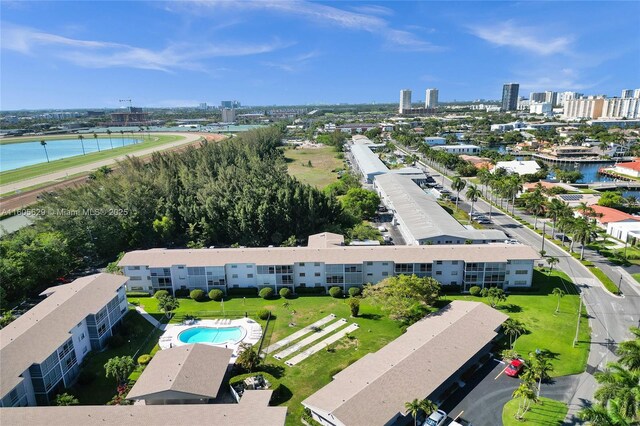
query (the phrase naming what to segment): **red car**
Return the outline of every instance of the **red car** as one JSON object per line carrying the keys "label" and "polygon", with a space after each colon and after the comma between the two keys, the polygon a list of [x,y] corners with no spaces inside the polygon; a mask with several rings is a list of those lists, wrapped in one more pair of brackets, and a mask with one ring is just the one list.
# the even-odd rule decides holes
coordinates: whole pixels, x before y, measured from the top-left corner
{"label": "red car", "polygon": [[511,377],[517,377],[522,370],[524,366],[524,361],[520,359],[513,359],[509,364],[504,371],[506,375],[510,376]]}

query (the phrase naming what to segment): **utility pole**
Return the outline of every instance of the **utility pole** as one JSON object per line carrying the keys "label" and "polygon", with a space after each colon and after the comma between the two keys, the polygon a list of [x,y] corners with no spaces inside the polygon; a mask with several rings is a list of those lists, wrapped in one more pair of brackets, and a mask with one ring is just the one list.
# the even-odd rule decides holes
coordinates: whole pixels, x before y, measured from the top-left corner
{"label": "utility pole", "polygon": [[621,272],[620,276],[619,281],[617,288],[617,294],[620,295],[621,293],[621,284],[623,277]]}
{"label": "utility pole", "polygon": [[544,253],[545,240],[546,230],[546,220],[544,223],[543,221],[542,239],[541,249],[541,253]]}
{"label": "utility pole", "polygon": [[583,295],[581,291],[579,299],[579,308],[577,322],[576,332],[573,343],[573,347],[575,347],[577,343],[579,332],[581,314],[582,304],[582,299]]}

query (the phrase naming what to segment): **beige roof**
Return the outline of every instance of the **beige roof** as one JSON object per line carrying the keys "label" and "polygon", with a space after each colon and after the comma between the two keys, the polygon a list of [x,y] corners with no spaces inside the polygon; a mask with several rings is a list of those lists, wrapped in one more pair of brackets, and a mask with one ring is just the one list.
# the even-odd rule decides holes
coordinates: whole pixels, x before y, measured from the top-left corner
{"label": "beige roof", "polygon": [[195,398],[215,398],[221,385],[233,351],[229,349],[202,344],[191,344],[158,351],[126,397],[130,399],[163,399],[163,393],[170,392],[176,392],[191,395]]}
{"label": "beige roof", "polygon": [[344,239],[343,235],[327,232],[322,233],[316,234],[309,236],[308,241],[308,247],[317,248],[327,248],[333,246],[344,246]]}
{"label": "beige roof", "polygon": [[50,294],[47,298],[18,318],[0,331],[0,397],[4,396],[22,381],[21,374],[33,364],[42,362],[71,337],[70,331],[90,314],[95,314],[116,296],[117,290],[127,282],[128,277],[110,274],[97,274],[80,278],[68,284],[49,288],[42,294]]}
{"label": "beige roof", "polygon": [[385,424],[399,413],[406,414],[405,402],[418,398],[426,398],[496,336],[496,330],[508,316],[480,302],[455,301],[438,312],[430,315],[408,328],[407,332],[378,351],[367,355],[335,376],[333,381],[303,401],[304,405],[317,408],[327,412],[344,424],[351,426]]}
{"label": "beige roof", "polygon": [[239,404],[204,404],[105,406],[84,406],[4,408],[0,409],[0,419],[3,424],[14,426],[50,426],[54,425],[77,426],[113,426],[134,425],[165,426],[185,425],[194,426],[204,425],[245,426],[249,425],[272,426],[284,425],[287,411],[287,407],[269,407],[264,403],[265,397],[253,398],[246,396],[256,393],[271,395],[271,391],[257,391],[246,391]]}
{"label": "beige roof", "polygon": [[296,247],[203,249],[156,249],[132,251],[125,254],[118,264],[120,267],[129,266],[169,267],[173,265],[198,266],[219,266],[235,263],[245,263],[261,265],[289,265],[300,262],[323,262],[327,264],[361,263],[368,261],[388,261],[400,263],[431,263],[436,260],[463,260],[467,262],[504,262],[508,260],[529,259],[536,259],[540,256],[535,250],[527,245],[491,244],[490,249],[485,245],[460,244],[456,245],[392,246],[335,246],[326,248]]}

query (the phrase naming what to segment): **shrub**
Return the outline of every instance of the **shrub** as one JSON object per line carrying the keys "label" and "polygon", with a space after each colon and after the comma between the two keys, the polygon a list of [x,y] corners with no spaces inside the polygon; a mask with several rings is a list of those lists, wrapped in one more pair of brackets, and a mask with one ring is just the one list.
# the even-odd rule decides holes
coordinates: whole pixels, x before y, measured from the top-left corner
{"label": "shrub", "polygon": [[279,295],[284,298],[287,298],[291,297],[292,293],[290,289],[285,287],[283,288],[281,288],[279,292]]}
{"label": "shrub", "polygon": [[150,362],[152,358],[151,355],[147,354],[142,354],[144,355],[139,356],[137,360],[139,365],[146,365]]}
{"label": "shrub", "polygon": [[169,292],[166,290],[159,290],[154,293],[154,297],[157,299],[160,299],[169,295]]}
{"label": "shrub", "polygon": [[262,289],[261,289],[259,293],[259,296],[264,299],[269,299],[273,297],[274,295],[274,289],[270,287],[266,287]]}
{"label": "shrub", "polygon": [[118,348],[124,345],[125,341],[124,337],[119,334],[115,334],[107,338],[106,342],[109,348],[112,349]]}
{"label": "shrub", "polygon": [[341,288],[336,286],[329,288],[329,293],[332,297],[337,298],[338,298],[342,297],[343,293]]}
{"label": "shrub", "polygon": [[195,289],[190,292],[190,298],[196,301],[201,302],[205,300],[206,300],[207,295],[206,294],[203,290],[199,289]]}
{"label": "shrub", "polygon": [[356,298],[350,298],[348,301],[351,313],[351,316],[356,317],[358,316],[360,307],[360,300]]}
{"label": "shrub", "polygon": [[348,292],[351,297],[355,297],[360,295],[361,293],[362,292],[360,287],[350,287],[348,291]]}
{"label": "shrub", "polygon": [[178,298],[185,298],[190,297],[190,291],[187,289],[177,289],[175,292],[175,297]]}
{"label": "shrub", "polygon": [[88,371],[83,369],[80,373],[77,380],[78,384],[83,385],[88,385],[92,383],[96,378],[96,374],[94,372]]}
{"label": "shrub", "polygon": [[269,317],[271,312],[269,310],[265,309],[262,309],[257,312],[257,314],[258,318],[262,320],[267,320]]}
{"label": "shrub", "polygon": [[218,289],[212,289],[209,293],[208,295],[210,299],[214,301],[219,301],[223,299],[224,293],[222,290]]}
{"label": "shrub", "polygon": [[129,297],[137,298],[144,297],[148,297],[151,295],[147,292],[141,291],[128,291],[127,293],[126,291],[126,296]]}
{"label": "shrub", "polygon": [[470,286],[469,293],[473,296],[480,296],[481,291],[482,291],[481,287],[477,286],[472,286],[471,288]]}
{"label": "shrub", "polygon": [[240,386],[244,387],[244,380],[250,377],[262,376],[265,381],[269,382],[270,386],[269,389],[273,391],[270,401],[271,403],[275,403],[278,399],[280,391],[280,381],[272,375],[263,371],[258,371],[250,373],[244,374],[232,377],[229,381],[229,385],[235,388]]}

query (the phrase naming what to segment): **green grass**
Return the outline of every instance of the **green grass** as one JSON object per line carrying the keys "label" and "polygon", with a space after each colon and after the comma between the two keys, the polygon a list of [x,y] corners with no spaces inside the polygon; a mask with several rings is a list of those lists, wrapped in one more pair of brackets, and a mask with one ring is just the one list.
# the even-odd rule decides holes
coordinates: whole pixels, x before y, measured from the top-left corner
{"label": "green grass", "polygon": [[[348,306],[345,300],[332,298],[328,296],[304,296],[288,300],[289,308],[283,307],[285,299],[265,300],[255,297],[234,297],[224,302],[225,312],[243,316],[245,311],[251,315],[261,308],[270,309],[277,318],[269,324],[265,339],[265,347],[333,312],[339,318],[347,318],[349,323],[356,322],[361,327],[351,334],[358,340],[341,339],[337,343],[335,352],[320,351],[294,367],[289,367],[271,356],[267,357],[268,372],[281,380],[284,392],[279,404],[288,406],[287,424],[299,425],[303,409],[301,401],[331,381],[335,374],[368,353],[376,351],[399,336],[401,332],[400,324],[383,315],[379,308],[370,305],[363,299],[359,318],[351,318]],[[188,299],[180,299],[180,306],[175,317],[196,312],[200,318],[222,316],[221,303],[212,301],[198,302]],[[153,298],[131,298],[130,301],[137,302],[149,312],[157,312],[157,300]],[[265,322],[255,318],[264,328]],[[289,323],[297,324],[290,328]]]}
{"label": "green grass", "polygon": [[606,274],[596,267],[587,267],[600,281],[608,291],[614,294],[618,294],[618,287]]}
{"label": "green grass", "polygon": [[632,275],[637,282],[640,283],[640,273],[635,273],[637,274],[632,274]]}
{"label": "green grass", "polygon": [[[321,189],[334,182],[338,179],[338,174],[332,170],[344,168],[344,163],[342,159],[337,158],[338,153],[331,147],[323,147],[319,148],[291,149],[284,150],[284,154],[288,164],[288,173],[303,182]],[[311,161],[312,167],[307,166],[309,161]]]}
{"label": "green grass", "polygon": [[[581,373],[585,370],[589,350],[590,332],[585,308],[583,305],[581,322],[577,346],[573,347],[579,303],[579,297],[573,285],[566,274],[554,270],[551,275],[535,270],[534,275],[535,294],[510,294],[506,301],[498,305],[498,309],[511,317],[520,321],[524,324],[528,332],[517,339],[514,349],[526,358],[537,349],[545,349],[551,352],[554,357],[551,362],[553,366],[552,377]],[[558,298],[550,293],[556,287],[565,289],[565,284],[569,290],[568,294],[560,299],[560,312],[555,314]],[[479,301],[488,303],[485,298],[470,296],[449,296],[448,299]]]}
{"label": "green grass", "polygon": [[[79,399],[81,405],[103,405],[110,401],[116,393],[116,384],[114,379],[105,377],[104,364],[111,358],[117,356],[136,356],[133,360],[137,362],[137,356],[152,352],[157,345],[159,337],[163,333],[159,330],[155,330],[153,326],[135,311],[129,311],[128,315],[134,325],[134,333],[126,338],[126,342],[123,346],[113,349],[107,349],[101,352],[91,352],[83,359],[82,370],[96,373],[96,378],[92,383],[85,385],[76,384],[70,391]],[[140,373],[133,372],[131,378],[137,379]]]}
{"label": "green grass", "polygon": [[[7,184],[70,168],[75,167],[132,153],[142,150],[184,139],[182,136],[164,135],[154,135],[151,140],[146,139],[144,142],[127,146],[90,153],[86,155],[80,155],[52,161],[49,163],[41,163],[3,172],[0,172],[0,183]],[[84,144],[96,144],[91,136],[84,139]],[[118,145],[119,137],[112,136],[114,147]],[[55,143],[54,140],[49,143]]]}
{"label": "green grass", "polygon": [[568,411],[568,407],[565,403],[547,398],[541,397],[537,404],[532,404],[531,408],[524,416],[523,420],[516,419],[515,415],[518,409],[519,399],[512,399],[504,405],[502,416],[502,426],[531,425],[552,426],[556,425],[558,426],[562,425]]}

